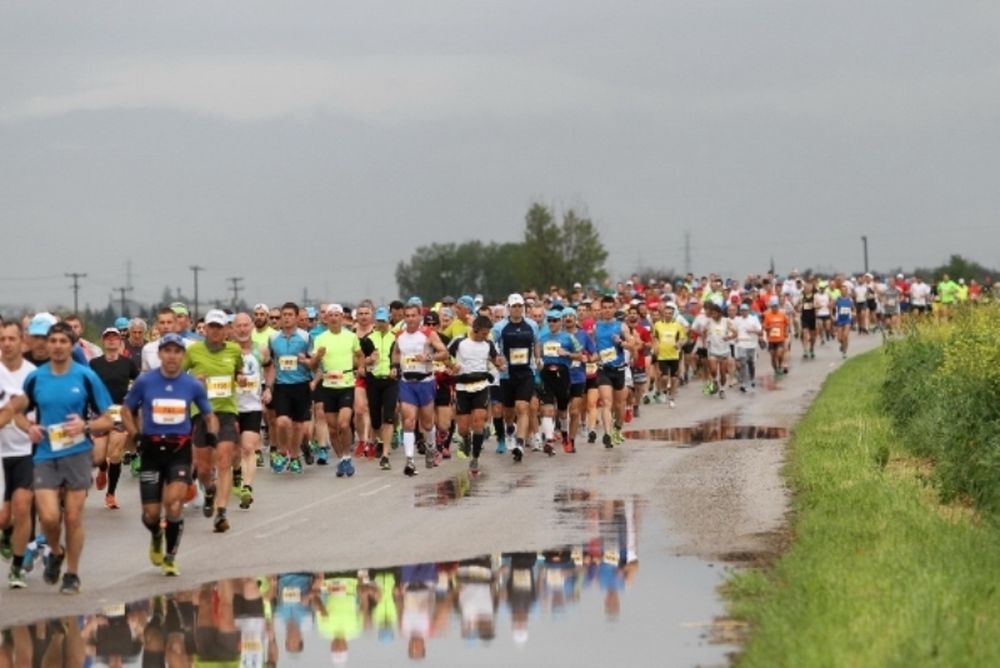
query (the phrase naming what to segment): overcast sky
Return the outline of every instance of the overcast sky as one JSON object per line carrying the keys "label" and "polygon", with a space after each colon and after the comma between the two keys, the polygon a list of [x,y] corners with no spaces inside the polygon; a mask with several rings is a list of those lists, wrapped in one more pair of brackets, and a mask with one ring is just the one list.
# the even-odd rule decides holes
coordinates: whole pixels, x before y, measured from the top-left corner
{"label": "overcast sky", "polygon": [[872,268],[929,266],[956,252],[989,265],[1000,265],[1000,4],[914,0],[810,2],[625,0],[366,2],[123,2],[1,2],[0,9],[0,219],[4,231],[1,303],[72,303],[65,272],[86,272],[80,302],[103,307],[113,287],[125,285],[125,262],[131,258],[136,299],[155,302],[167,285],[191,292],[192,264],[204,265],[200,286],[203,298],[227,295],[227,276],[243,276],[248,301],[309,297],[348,301],[396,297],[393,268],[421,243],[474,240],[516,241],[531,201],[586,210],[599,227],[616,276],[640,265],[683,269],[683,230],[691,230],[693,269],[738,275],[768,266],[861,268],[861,235],[868,235]]}

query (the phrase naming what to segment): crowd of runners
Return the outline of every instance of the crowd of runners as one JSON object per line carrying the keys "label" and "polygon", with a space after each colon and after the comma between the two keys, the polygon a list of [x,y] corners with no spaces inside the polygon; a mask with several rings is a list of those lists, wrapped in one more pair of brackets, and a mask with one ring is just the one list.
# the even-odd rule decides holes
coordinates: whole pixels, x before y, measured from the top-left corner
{"label": "crowd of runners", "polygon": [[[142,522],[150,534],[149,560],[167,575],[177,575],[185,505],[200,507],[218,534],[230,530],[230,504],[251,510],[258,468],[276,475],[300,476],[309,466],[330,466],[338,477],[354,477],[361,460],[372,460],[365,475],[387,475],[399,464],[407,477],[457,458],[476,476],[483,466],[486,448],[522,467],[527,453],[571,455],[585,444],[612,449],[625,443],[621,428],[653,403],[677,408],[683,385],[699,387],[705,398],[725,399],[727,391],[750,395],[756,390],[759,355],[775,380],[792,371],[793,356],[808,364],[819,346],[833,345],[846,358],[851,335],[899,331],[904,317],[945,317],[955,304],[989,298],[978,283],[944,279],[933,286],[914,276],[802,276],[794,270],[786,276],[760,275],[737,281],[714,275],[644,283],[636,277],[605,289],[581,286],[515,293],[498,302],[472,294],[425,301],[418,297],[379,306],[366,299],[350,309],[339,304],[256,306],[248,312],[211,311],[193,320],[186,304],[175,303],[158,310],[153,323],[122,317],[102,330],[99,344],[85,341],[79,316],[57,317],[44,311],[2,324],[0,334],[0,446],[5,484],[0,554],[11,561],[9,587],[27,587],[27,573],[43,557],[43,580],[69,595],[79,591],[84,502],[91,487],[103,492],[107,509],[119,508],[116,494],[125,465],[138,477]],[[682,401],[698,400],[688,391]]]}

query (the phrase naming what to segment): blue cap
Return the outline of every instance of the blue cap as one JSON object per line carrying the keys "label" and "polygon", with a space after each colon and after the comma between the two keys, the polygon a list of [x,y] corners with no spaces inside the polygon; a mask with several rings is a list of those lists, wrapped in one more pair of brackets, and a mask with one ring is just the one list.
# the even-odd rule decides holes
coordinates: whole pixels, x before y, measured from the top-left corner
{"label": "blue cap", "polygon": [[551,309],[546,312],[546,318],[551,319],[558,320],[562,318],[563,314],[562,310]]}
{"label": "blue cap", "polygon": [[42,312],[35,315],[28,324],[27,331],[29,336],[47,336],[50,328],[54,324],[58,321],[56,317],[50,313],[46,312]]}
{"label": "blue cap", "polygon": [[420,297],[416,296],[412,296],[407,300],[407,305],[412,306],[423,306],[423,303]]}
{"label": "blue cap", "polygon": [[469,295],[463,295],[457,300],[457,304],[461,305],[471,311],[476,309],[475,301],[473,297]]}
{"label": "blue cap", "polygon": [[114,322],[114,327],[120,330],[127,329],[129,325],[129,319],[123,316],[119,316]]}
{"label": "blue cap", "polygon": [[173,333],[166,333],[159,339],[158,350],[172,344],[177,346],[182,349],[186,349],[184,340],[180,335]]}
{"label": "blue cap", "polygon": [[768,301],[768,305],[770,306],[774,306],[779,305],[779,300],[777,296],[771,296]]}
{"label": "blue cap", "polygon": [[317,311],[315,307],[306,307],[306,313],[308,318],[311,319],[315,319],[317,316]]}
{"label": "blue cap", "polygon": [[561,312],[561,316],[564,318],[569,316],[576,317],[577,315],[576,309],[569,307],[565,307]]}
{"label": "blue cap", "polygon": [[377,321],[387,322],[390,320],[390,316],[389,309],[385,307],[378,307],[374,313],[374,320]]}

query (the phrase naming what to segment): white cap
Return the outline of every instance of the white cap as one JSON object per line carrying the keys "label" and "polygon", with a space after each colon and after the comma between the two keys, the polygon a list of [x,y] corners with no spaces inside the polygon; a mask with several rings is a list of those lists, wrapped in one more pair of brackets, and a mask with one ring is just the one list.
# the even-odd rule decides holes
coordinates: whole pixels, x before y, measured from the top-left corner
{"label": "white cap", "polygon": [[228,322],[227,314],[223,311],[218,309],[212,309],[206,313],[204,320],[206,325],[216,324],[225,326]]}
{"label": "white cap", "polygon": [[340,304],[334,303],[330,303],[325,309],[326,314],[344,314],[344,309]]}
{"label": "white cap", "polygon": [[904,279],[904,274],[900,273],[895,277],[898,279]]}
{"label": "white cap", "polygon": [[515,305],[524,305],[525,301],[523,297],[520,293],[513,293],[509,295],[507,302],[508,306]]}
{"label": "white cap", "polygon": [[258,310],[269,311],[269,309],[267,305],[263,303],[258,303],[254,305],[253,310],[256,311]]}

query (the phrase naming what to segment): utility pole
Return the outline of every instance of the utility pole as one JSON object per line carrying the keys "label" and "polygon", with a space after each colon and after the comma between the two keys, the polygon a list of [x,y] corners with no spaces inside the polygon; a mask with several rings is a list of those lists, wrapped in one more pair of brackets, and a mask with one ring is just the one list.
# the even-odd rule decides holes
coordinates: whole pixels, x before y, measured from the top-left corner
{"label": "utility pole", "polygon": [[232,303],[232,307],[235,311],[239,298],[239,293],[242,289],[242,285],[239,284],[243,281],[243,277],[228,277],[226,280],[232,283],[231,289],[233,293]]}
{"label": "utility pole", "polygon": [[865,274],[869,272],[868,244],[868,240],[867,236],[861,236],[863,247],[863,254],[864,268]]}
{"label": "utility pole", "polygon": [[130,286],[124,286],[112,288],[112,290],[119,293],[120,297],[120,315],[126,315],[126,293],[132,292],[133,288]]}
{"label": "utility pole", "polygon": [[197,265],[192,265],[188,268],[193,272],[194,278],[194,310],[191,316],[192,322],[197,322],[199,315],[198,313],[199,309],[198,275],[200,271],[204,271],[205,268]]}
{"label": "utility pole", "polygon": [[686,275],[691,272],[691,235],[689,231],[684,231],[684,271]]}
{"label": "utility pole", "polygon": [[72,287],[74,298],[74,314],[79,312],[78,306],[79,279],[87,277],[86,273],[69,272],[64,275],[73,279],[73,283]]}
{"label": "utility pole", "polygon": [[308,304],[308,288],[304,286],[303,291],[303,307],[306,307]]}

